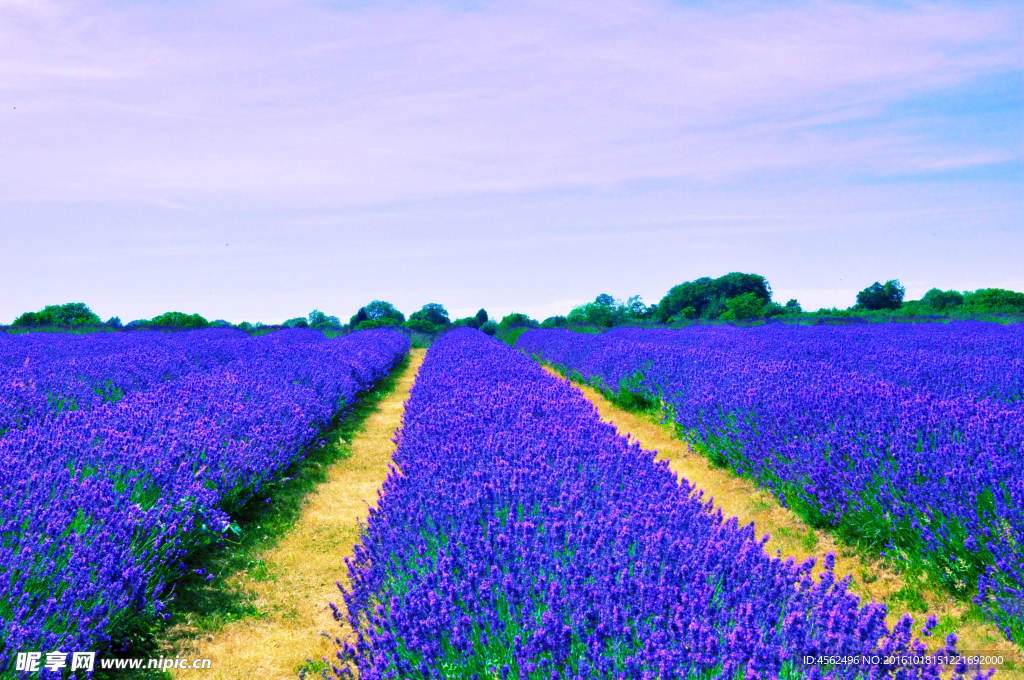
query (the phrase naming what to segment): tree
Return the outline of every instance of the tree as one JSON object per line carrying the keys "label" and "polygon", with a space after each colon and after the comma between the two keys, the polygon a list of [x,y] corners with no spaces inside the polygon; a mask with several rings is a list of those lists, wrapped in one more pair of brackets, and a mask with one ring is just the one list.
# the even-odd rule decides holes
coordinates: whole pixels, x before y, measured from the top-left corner
{"label": "tree", "polygon": [[394,307],[391,303],[385,301],[375,300],[364,307],[369,320],[379,320],[383,318],[394,318],[399,325],[406,320],[404,315]]}
{"label": "tree", "polygon": [[723,320],[737,320],[757,318],[762,315],[765,304],[761,298],[754,292],[749,292],[729,299],[725,302],[726,310],[719,318]]}
{"label": "tree", "polygon": [[856,307],[873,311],[888,309],[898,309],[902,304],[905,290],[900,284],[899,280],[889,280],[884,285],[876,282],[857,294],[857,303]]}
{"label": "tree", "polygon": [[688,308],[692,308],[694,312],[685,314],[685,318],[717,318],[726,311],[726,301],[747,293],[752,293],[766,304],[771,301],[771,289],[766,279],[759,275],[734,272],[715,279],[704,277],[675,286],[660,300],[655,313],[659,321],[664,323],[675,317]]}
{"label": "tree", "polygon": [[643,303],[641,295],[636,295],[628,298],[625,307],[626,314],[631,320],[638,321],[647,319],[651,317],[656,309],[654,305],[649,306]]}
{"label": "tree", "polygon": [[162,314],[150,320],[150,325],[196,329],[208,327],[209,323],[205,318],[198,314],[187,314],[175,311]]}
{"label": "tree", "polygon": [[616,308],[610,295],[603,294],[596,297],[594,302],[586,303],[571,310],[567,318],[569,322],[576,324],[591,324],[603,327],[610,327],[616,325]]}
{"label": "tree", "polygon": [[424,305],[420,310],[411,314],[409,319],[420,319],[425,320],[435,326],[445,326],[451,323],[447,310],[440,303],[429,303]]}
{"label": "tree", "polygon": [[945,312],[960,306],[964,303],[964,295],[957,291],[953,290],[943,291],[937,288],[932,288],[922,297],[922,301],[934,310],[940,312]]}
{"label": "tree", "polygon": [[469,327],[479,329],[482,325],[488,321],[488,317],[487,313],[484,309],[480,309],[474,316],[460,318],[450,323],[454,326],[461,327]]}
{"label": "tree", "polygon": [[216,319],[218,320],[211,321],[210,324],[211,327],[222,328],[231,328],[234,326],[229,322],[222,319]]}
{"label": "tree", "polygon": [[487,334],[487,335],[494,336],[498,332],[499,328],[498,324],[492,320],[488,320],[488,321],[481,325],[479,330]]}
{"label": "tree", "polygon": [[1004,289],[992,288],[985,288],[964,294],[964,310],[976,313],[993,313],[1016,314],[1024,313],[1024,293]]}
{"label": "tree", "polygon": [[611,327],[621,325],[626,323],[642,321],[651,317],[657,307],[645,305],[639,295],[632,296],[625,302],[618,300],[607,294],[599,294],[593,302],[577,306],[568,314],[567,321],[574,324],[590,324],[603,327]]}
{"label": "tree", "polygon": [[341,324],[340,319],[335,316],[329,316],[318,310],[314,309],[308,316],[308,327],[316,330],[341,329]]}
{"label": "tree", "polygon": [[526,314],[513,312],[511,314],[504,316],[498,325],[498,328],[505,329],[515,326],[529,326],[535,328],[539,327],[539,323],[527,316]]}
{"label": "tree", "polygon": [[309,328],[309,324],[306,317],[296,317],[284,321],[282,325],[287,328]]}
{"label": "tree", "polygon": [[349,325],[352,328],[356,328],[360,323],[369,319],[365,307],[360,307],[357,313],[350,318]]}
{"label": "tree", "polygon": [[93,325],[102,325],[102,320],[83,303],[68,303],[61,305],[50,305],[38,312],[27,312],[18,317],[12,325],[16,326],[47,325],[70,326]]}
{"label": "tree", "polygon": [[789,315],[798,315],[803,311],[801,306],[796,299],[791,299],[786,302],[785,307],[785,313]]}
{"label": "tree", "polygon": [[540,326],[542,328],[564,328],[568,326],[568,319],[564,316],[555,316],[544,319]]}
{"label": "tree", "polygon": [[119,317],[115,316],[107,320],[104,324],[105,325],[111,328],[119,329],[123,327],[123,325]]}
{"label": "tree", "polygon": [[316,328],[318,325],[322,326],[327,324],[327,314],[315,309],[307,315],[308,321],[307,323],[308,327]]}

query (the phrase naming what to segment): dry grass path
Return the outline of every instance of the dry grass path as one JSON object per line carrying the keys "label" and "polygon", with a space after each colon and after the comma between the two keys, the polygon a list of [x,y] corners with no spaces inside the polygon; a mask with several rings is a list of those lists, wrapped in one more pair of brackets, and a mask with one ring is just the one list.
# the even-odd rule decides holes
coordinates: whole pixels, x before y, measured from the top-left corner
{"label": "dry grass path", "polygon": [[[911,613],[919,625],[927,614],[939,617],[941,637],[952,631],[960,637],[959,650],[990,650],[1016,654],[1017,658],[1024,658],[1022,651],[1004,638],[998,630],[965,604],[943,591],[910,581],[882,560],[861,554],[822,531],[816,531],[791,511],[781,506],[773,496],[726,469],[713,467],[705,457],[690,452],[687,444],[674,436],[670,426],[662,424],[659,417],[634,413],[615,406],[596,390],[584,384],[572,382],[596,408],[603,420],[615,425],[620,434],[628,435],[648,450],[657,450],[659,459],[667,460],[672,471],[704,491],[705,500],[711,497],[726,517],[738,517],[741,526],[753,522],[758,537],[770,534],[766,550],[802,561],[815,556],[820,566],[824,555],[832,551],[836,557],[835,573],[839,576],[852,575],[851,591],[866,601],[874,600],[888,605],[890,626],[904,613]],[[1024,677],[1023,671],[997,673],[997,678]],[[563,378],[555,369],[544,366],[550,374]]]}
{"label": "dry grass path", "polygon": [[226,624],[213,634],[193,640],[181,655],[211,659],[211,669],[174,671],[175,677],[213,679],[263,678],[295,680],[306,659],[334,658],[334,644],[320,633],[341,634],[327,603],[342,601],[335,580],[346,581],[344,557],[351,554],[370,505],[376,505],[377,492],[386,477],[395,446],[391,438],[400,425],[404,408],[426,350],[412,350],[412,356],[392,393],[381,401],[350,443],[351,456],[334,464],[328,471],[328,479],[309,496],[294,528],[263,553],[259,578],[244,571],[230,578],[233,584],[254,592],[254,603],[263,616],[242,618]]}

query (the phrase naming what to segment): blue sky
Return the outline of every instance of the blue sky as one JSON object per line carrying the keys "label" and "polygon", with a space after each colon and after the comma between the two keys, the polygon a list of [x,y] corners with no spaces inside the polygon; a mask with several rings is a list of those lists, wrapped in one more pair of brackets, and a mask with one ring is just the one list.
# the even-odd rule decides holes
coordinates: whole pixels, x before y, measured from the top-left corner
{"label": "blue sky", "polygon": [[147,318],[171,309],[234,321],[278,321],[317,309],[346,318],[371,299],[388,299],[408,314],[428,302],[441,302],[455,315],[522,311],[543,319],[603,293],[655,302],[676,282],[735,271],[763,273],[781,303],[794,296],[807,308],[851,305],[858,289],[898,277],[913,298],[932,288],[1024,287],[1024,13],[1018,3],[723,3],[609,2],[347,3],[216,0],[201,3],[0,0],[0,324],[48,304],[83,300],[103,317]]}

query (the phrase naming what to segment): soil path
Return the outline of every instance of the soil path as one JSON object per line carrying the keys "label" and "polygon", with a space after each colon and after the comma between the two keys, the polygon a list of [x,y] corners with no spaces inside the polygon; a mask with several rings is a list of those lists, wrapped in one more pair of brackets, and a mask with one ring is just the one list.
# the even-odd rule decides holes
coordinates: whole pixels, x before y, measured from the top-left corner
{"label": "soil path", "polygon": [[336,580],[346,583],[345,557],[351,554],[370,505],[376,505],[378,490],[385,479],[395,446],[392,439],[401,422],[405,404],[427,350],[414,349],[407,367],[398,380],[393,393],[381,401],[351,442],[351,456],[332,465],[327,480],[309,497],[295,528],[262,556],[269,578],[252,579],[244,571],[234,577],[237,583],[255,592],[258,609],[269,613],[259,618],[247,618],[229,623],[214,634],[196,641],[187,652],[190,658],[210,658],[211,669],[172,671],[174,677],[195,679],[201,675],[204,680],[246,678],[296,679],[306,660],[334,659],[335,644],[320,633],[343,634],[327,603],[342,603]]}
{"label": "soil path", "polygon": [[[955,632],[960,640],[957,648],[962,651],[1002,651],[1024,661],[1024,652],[1006,640],[994,626],[978,617],[980,613],[942,591],[909,581],[881,559],[872,559],[839,542],[826,532],[816,531],[791,511],[781,506],[773,496],[726,469],[713,467],[705,457],[690,452],[687,444],[674,436],[670,426],[662,424],[658,416],[633,413],[615,406],[596,390],[586,385],[571,381],[598,410],[602,419],[615,425],[620,434],[629,436],[647,450],[657,450],[659,459],[667,460],[671,470],[703,491],[705,499],[713,498],[725,517],[738,517],[741,526],[753,522],[758,537],[771,535],[765,550],[801,561],[815,556],[821,566],[823,556],[830,552],[836,555],[836,576],[852,575],[851,591],[866,601],[884,602],[890,610],[888,621],[891,626],[904,612],[914,616],[917,631],[927,615],[935,614],[940,621],[935,640],[944,639],[947,633]],[[1004,678],[1024,678],[1024,671],[1002,671],[995,676]],[[559,378],[564,377],[548,365],[544,369]]]}

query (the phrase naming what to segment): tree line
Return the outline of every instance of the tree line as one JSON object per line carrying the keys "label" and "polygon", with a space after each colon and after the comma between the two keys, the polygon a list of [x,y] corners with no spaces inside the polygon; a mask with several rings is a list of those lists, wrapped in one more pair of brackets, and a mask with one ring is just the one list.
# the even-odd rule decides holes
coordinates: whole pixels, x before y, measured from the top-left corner
{"label": "tree line", "polygon": [[[589,326],[603,328],[625,325],[674,325],[697,321],[725,321],[773,318],[840,317],[884,315],[913,316],[963,316],[977,314],[1024,314],[1024,293],[995,288],[986,288],[965,292],[932,288],[919,300],[905,300],[905,289],[897,279],[871,284],[857,294],[855,304],[846,309],[830,308],[807,313],[795,298],[781,304],[772,300],[772,290],[766,278],[761,275],[733,272],[717,278],[703,277],[673,286],[657,304],[646,305],[638,294],[623,301],[605,293],[573,309],[565,316],[553,316],[539,322],[522,313],[512,312],[497,322],[490,319],[485,309],[480,309],[474,316],[453,319],[441,303],[427,303],[407,317],[390,302],[375,299],[362,307],[344,323],[339,318],[315,309],[306,316],[288,319],[281,326],[313,329],[338,333],[391,326],[431,335],[454,327],[473,327],[493,335],[510,328],[525,327],[555,328]],[[200,315],[174,311],[124,324],[115,316],[104,322],[82,302],[48,306],[37,312],[25,312],[12,323],[20,328],[34,326],[132,328],[182,328],[233,327],[248,331],[276,327],[246,321],[236,324],[220,319],[209,321]]]}

